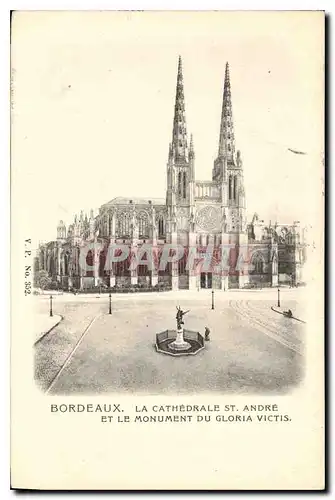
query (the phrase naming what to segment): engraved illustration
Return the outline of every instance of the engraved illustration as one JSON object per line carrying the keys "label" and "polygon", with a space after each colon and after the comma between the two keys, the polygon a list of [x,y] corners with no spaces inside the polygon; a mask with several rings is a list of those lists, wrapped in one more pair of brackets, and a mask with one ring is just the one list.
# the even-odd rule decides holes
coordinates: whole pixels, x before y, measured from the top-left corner
{"label": "engraved illustration", "polygon": [[5,273],[10,272],[10,423],[10,471],[7,489],[34,492],[188,492],[293,492],[327,490],[325,467],[325,355],[327,344],[324,329],[324,229],[326,190],[324,136],[326,10],[253,10],[210,10],[166,4],[166,10],[100,8],[11,10],[8,20],[10,71],[7,96],[10,112],[10,194],[10,253]]}
{"label": "engraved illustration", "polygon": [[[305,284],[303,275],[306,253],[305,229],[297,220],[286,226],[278,221],[266,223],[256,213],[247,215],[244,172],[252,166],[243,163],[234,130],[232,89],[229,62],[225,63],[219,142],[210,180],[196,180],[196,145],[186,126],[183,63],[179,55],[171,142],[168,149],[165,198],[117,197],[101,205],[97,213],[75,215],[72,223],[59,222],[56,239],[40,244],[35,256],[34,275],[34,299],[36,303],[36,335],[34,340],[35,376],[37,385],[48,394],[65,394],[113,392],[184,393],[214,392],[231,393],[282,393],[291,390],[303,380],[304,352],[304,311],[301,290]],[[126,175],[111,167],[114,175]]]}

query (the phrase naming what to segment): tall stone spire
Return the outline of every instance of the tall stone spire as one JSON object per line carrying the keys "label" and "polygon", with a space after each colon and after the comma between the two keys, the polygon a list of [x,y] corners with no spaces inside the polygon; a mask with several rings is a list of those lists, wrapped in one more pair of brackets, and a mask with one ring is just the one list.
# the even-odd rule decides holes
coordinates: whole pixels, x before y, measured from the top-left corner
{"label": "tall stone spire", "polygon": [[227,61],[225,71],[225,76],[222,109],[220,131],[219,144],[218,157],[225,156],[228,161],[233,161],[235,154],[235,143],[232,110],[231,89],[229,69],[229,65]]}
{"label": "tall stone spire", "polygon": [[183,162],[187,160],[187,136],[185,112],[185,108],[184,89],[183,80],[182,63],[181,56],[179,56],[175,103],[175,107],[173,125],[172,150],[175,162]]}

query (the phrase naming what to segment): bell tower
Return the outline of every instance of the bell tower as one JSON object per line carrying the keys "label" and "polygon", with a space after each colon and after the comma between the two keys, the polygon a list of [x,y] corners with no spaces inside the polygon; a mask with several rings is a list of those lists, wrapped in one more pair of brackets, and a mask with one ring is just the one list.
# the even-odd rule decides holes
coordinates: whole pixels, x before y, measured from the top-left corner
{"label": "bell tower", "polygon": [[[181,244],[185,246],[192,245],[195,237],[193,220],[195,211],[195,204],[194,197],[195,187],[194,166],[195,156],[192,136],[189,145],[188,144],[185,110],[185,104],[183,74],[182,61],[179,55],[178,65],[176,91],[173,124],[172,141],[169,146],[169,152],[167,166],[167,189],[166,194],[167,216],[166,234],[167,242],[173,245],[177,244]],[[172,289],[177,289],[181,286],[188,286],[188,271],[184,268],[183,263],[176,261],[171,264],[171,277]]]}
{"label": "bell tower", "polygon": [[245,232],[246,228],[245,208],[245,195],[243,173],[243,165],[240,150],[236,151],[232,103],[229,64],[230,63],[226,62],[223,96],[219,140],[218,155],[214,163],[212,174],[213,181],[222,182],[222,204],[227,222],[227,232],[232,233],[236,233]]}
{"label": "bell tower", "polygon": [[169,153],[167,167],[167,204],[171,209],[171,213],[174,213],[177,205],[188,206],[193,205],[194,175],[194,159],[193,140],[189,148],[188,143],[186,121],[182,61],[179,55],[177,78],[175,103],[173,124],[172,141],[169,146]]}
{"label": "bell tower", "polygon": [[229,63],[226,62],[221,117],[219,138],[218,155],[214,162],[212,173],[212,180],[221,183],[221,197],[222,215],[225,222],[224,227],[224,234],[222,234],[222,243],[231,244],[235,245],[235,257],[238,264],[234,271],[232,269],[229,274],[229,286],[236,287],[240,287],[244,285],[248,279],[246,263],[248,257],[247,252],[247,247],[248,243],[246,213],[245,194],[243,172],[243,164],[240,151],[236,149],[232,102]]}

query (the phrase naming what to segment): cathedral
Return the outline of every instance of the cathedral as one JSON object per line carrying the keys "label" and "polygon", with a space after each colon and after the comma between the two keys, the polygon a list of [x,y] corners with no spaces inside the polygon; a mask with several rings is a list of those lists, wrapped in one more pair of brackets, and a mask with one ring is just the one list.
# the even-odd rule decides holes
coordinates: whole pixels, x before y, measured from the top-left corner
{"label": "cathedral", "polygon": [[[220,129],[217,156],[214,162],[211,180],[197,181],[195,171],[196,156],[192,136],[188,136],[186,124],[182,61],[179,56],[173,124],[172,140],[169,146],[166,170],[166,197],[161,199],[128,198],[118,197],[101,206],[97,216],[91,211],[89,217],[81,212],[67,228],[61,220],[57,228],[57,239],[39,246],[35,262],[35,271],[45,270],[57,286],[66,290],[90,290],[97,287],[112,288],[143,287],[157,289],[189,289],[212,288],[219,289],[276,286],[281,283],[298,284],[302,282],[302,272],[305,255],[303,231],[297,221],[291,225],[265,224],[256,213],[251,221],[247,222],[242,154],[236,147],[234,127],[229,63],[226,63]],[[129,258],[106,268],[106,246],[122,244],[137,250],[144,245],[151,245],[160,253],[165,245],[180,245],[185,251],[182,257],[169,263],[164,270],[157,266],[138,265],[134,270],[129,265]],[[103,249],[89,251],[87,258],[93,270],[85,270],[80,264],[80,251],[88,242],[103,242]],[[210,246],[213,250],[212,259],[222,263],[222,254],[228,251],[227,266],[203,266],[199,254]],[[191,249],[197,249],[197,259],[192,267],[186,264]]]}

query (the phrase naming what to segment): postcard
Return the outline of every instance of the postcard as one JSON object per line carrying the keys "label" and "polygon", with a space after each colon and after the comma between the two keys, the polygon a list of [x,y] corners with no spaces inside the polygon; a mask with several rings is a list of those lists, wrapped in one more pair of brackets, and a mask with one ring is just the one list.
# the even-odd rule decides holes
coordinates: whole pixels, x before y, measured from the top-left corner
{"label": "postcard", "polygon": [[15,11],[12,17],[11,36],[11,257],[12,267],[11,386],[11,485],[13,489],[62,490],[319,490],[325,489],[324,412],[324,59],[325,15],[320,11]]}

